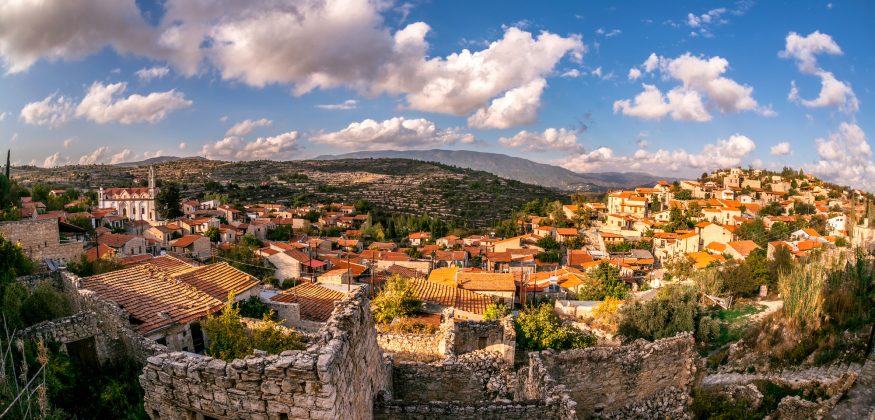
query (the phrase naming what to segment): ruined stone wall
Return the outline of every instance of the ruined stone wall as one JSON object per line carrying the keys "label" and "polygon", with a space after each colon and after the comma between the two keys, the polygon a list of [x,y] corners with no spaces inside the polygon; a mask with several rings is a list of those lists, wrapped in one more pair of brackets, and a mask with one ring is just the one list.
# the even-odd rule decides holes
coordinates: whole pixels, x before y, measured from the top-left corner
{"label": "ruined stone wall", "polygon": [[90,337],[101,334],[100,326],[96,316],[90,312],[80,312],[73,315],[49,321],[44,321],[24,329],[16,333],[17,336],[30,338],[36,340],[40,339],[50,342],[67,343],[81,340]]}
{"label": "ruined stone wall", "polygon": [[12,242],[20,243],[28,256],[32,259],[39,262],[46,258],[55,260],[70,261],[77,259],[83,253],[83,244],[79,242],[60,243],[57,219],[45,219],[43,220],[26,220],[7,222],[0,222],[0,234]]}
{"label": "ruined stone wall", "polygon": [[403,334],[377,333],[377,343],[384,352],[406,354],[414,354],[422,356],[428,356],[441,357],[445,355],[444,350],[445,346],[442,345],[444,334],[437,332],[434,334]]}
{"label": "ruined stone wall", "polygon": [[498,353],[509,363],[513,363],[515,355],[516,335],[512,320],[509,316],[501,320],[485,321],[456,321],[454,326],[453,347],[453,353],[459,355],[474,351],[481,350]]}
{"label": "ruined stone wall", "polygon": [[483,401],[474,402],[436,401],[426,403],[393,401],[389,403],[378,403],[374,412],[374,420],[427,420],[441,418],[460,420],[507,419],[574,419],[573,411],[569,414],[568,407],[562,405],[562,400],[553,398],[550,402],[538,401],[516,402],[505,402]]}
{"label": "ruined stone wall", "polygon": [[619,347],[597,347],[579,350],[533,352],[529,354],[529,370],[520,387],[522,393],[532,399],[544,393],[544,385],[551,383],[563,386],[576,403],[576,411],[579,416],[586,417],[592,416],[611,417],[616,413],[634,413],[637,407],[648,407],[650,413],[658,416],[662,414],[672,417],[679,412],[684,412],[695,375],[696,354],[692,335],[685,333],[675,337],[651,342],[639,340],[630,345]]}
{"label": "ruined stone wall", "polygon": [[376,334],[364,287],[336,304],[333,314],[319,332],[320,339],[302,351],[285,351],[279,355],[253,356],[229,362],[185,352],[164,353],[149,358],[140,380],[145,393],[145,409],[152,418],[188,418],[202,416],[219,418],[260,419],[268,418],[355,419],[371,419],[375,395],[390,392],[389,368],[377,344]]}

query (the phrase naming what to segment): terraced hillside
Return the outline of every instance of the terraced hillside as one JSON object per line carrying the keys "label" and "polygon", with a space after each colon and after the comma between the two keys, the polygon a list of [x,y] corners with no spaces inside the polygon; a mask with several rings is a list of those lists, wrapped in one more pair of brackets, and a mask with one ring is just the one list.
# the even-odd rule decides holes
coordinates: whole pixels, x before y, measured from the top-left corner
{"label": "terraced hillside", "polygon": [[[231,202],[279,202],[288,204],[322,201],[354,201],[362,198],[380,209],[395,213],[421,214],[426,213],[448,220],[455,220],[473,227],[491,225],[532,199],[563,199],[565,194],[552,189],[501,178],[486,172],[454,167],[431,162],[403,159],[346,159],[336,160],[224,162],[199,159],[184,159],[155,165],[158,179],[163,182],[179,182],[188,197],[216,192],[228,195]],[[57,186],[73,186],[81,188],[128,186],[144,182],[148,167],[97,166],[70,166],[48,169],[31,167],[17,168],[13,176],[28,183],[49,182]]]}

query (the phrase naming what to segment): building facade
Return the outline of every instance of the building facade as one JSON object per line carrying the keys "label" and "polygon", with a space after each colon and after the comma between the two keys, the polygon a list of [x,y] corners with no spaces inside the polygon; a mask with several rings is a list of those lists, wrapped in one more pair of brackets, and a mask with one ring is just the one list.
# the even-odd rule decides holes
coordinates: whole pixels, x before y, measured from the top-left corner
{"label": "building facade", "polygon": [[149,222],[154,222],[158,220],[155,202],[159,189],[155,187],[155,177],[154,168],[150,166],[148,184],[148,188],[110,188],[105,190],[101,187],[98,192],[99,208],[114,208],[119,216],[126,217],[132,220],[141,220]]}

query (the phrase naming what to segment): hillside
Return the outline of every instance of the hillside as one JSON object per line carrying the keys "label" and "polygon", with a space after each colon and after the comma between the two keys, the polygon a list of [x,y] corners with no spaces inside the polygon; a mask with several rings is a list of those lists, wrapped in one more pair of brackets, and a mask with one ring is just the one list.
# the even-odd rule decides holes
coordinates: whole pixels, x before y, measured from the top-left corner
{"label": "hillside", "polygon": [[159,156],[140,161],[128,162],[117,164],[114,166],[127,167],[134,167],[152,165],[185,159],[202,160],[206,160],[202,157],[187,157],[165,156]]}
{"label": "hillside", "polygon": [[[231,202],[262,202],[297,203],[322,201],[349,202],[364,198],[378,209],[393,213],[420,214],[426,213],[473,227],[490,226],[532,199],[567,200],[567,196],[552,189],[501,178],[487,172],[453,167],[437,163],[405,159],[344,159],[336,160],[223,162],[201,159],[181,159],[154,165],[159,182],[176,182],[181,184],[185,195],[194,197],[207,193],[227,194]],[[148,166],[129,168],[116,165],[75,165],[48,169],[32,167],[17,169],[13,176],[25,183],[43,182],[58,186],[75,186],[80,188],[119,187],[145,184]]]}
{"label": "hillside", "polygon": [[673,180],[673,178],[658,178],[649,174],[638,172],[577,173],[558,166],[534,162],[529,160],[500,154],[461,150],[457,151],[433,149],[422,150],[396,151],[392,150],[356,152],[338,155],[325,155],[314,158],[320,160],[374,158],[398,158],[431,161],[458,167],[486,171],[501,177],[531,184],[540,185],[565,191],[603,191],[614,188],[632,188],[642,186],[650,186],[658,180]]}

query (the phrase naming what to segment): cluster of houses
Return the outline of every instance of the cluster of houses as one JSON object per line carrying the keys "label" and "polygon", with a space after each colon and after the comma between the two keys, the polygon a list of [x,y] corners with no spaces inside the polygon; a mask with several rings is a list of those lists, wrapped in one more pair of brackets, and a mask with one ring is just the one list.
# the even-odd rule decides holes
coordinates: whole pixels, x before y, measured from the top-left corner
{"label": "cluster of houses", "polygon": [[[860,194],[832,191],[813,177],[789,181],[780,176],[733,168],[712,174],[704,181],[658,182],[655,186],[608,193],[604,202],[564,204],[560,215],[529,215],[519,222],[519,235],[504,238],[489,234],[432,236],[431,231],[411,232],[399,242],[375,241],[362,232],[369,215],[357,212],[355,206],[339,203],[291,207],[267,203],[232,206],[213,200],[182,200],[183,217],[162,221],[156,213],[157,187],[151,170],[148,187],[99,189],[97,206],[86,213],[46,212],[43,203],[25,201],[23,215],[28,220],[56,219],[66,226],[73,218],[89,220],[97,238],[82,251],[90,261],[108,257],[122,262],[123,269],[83,279],[82,286],[139,312],[130,314],[140,332],[178,349],[198,351],[203,347],[196,321],[223,306],[231,291],[240,300],[257,297],[271,306],[287,325],[305,329],[315,328],[328,318],[334,303],[354,288],[368,285],[378,289],[390,276],[409,278],[416,295],[435,311],[454,306],[456,317],[480,319],[489,304],[500,300],[511,306],[544,296],[572,300],[583,285],[591,284],[590,271],[608,263],[632,289],[652,279],[662,264],[676,257],[688,258],[696,268],[710,267],[730,259],[743,260],[760,247],[755,241],[738,239],[739,227],[758,218],[767,229],[777,222],[790,223],[821,216],[826,220],[826,233],[805,227],[767,245],[769,258],[782,246],[801,259],[816,249],[835,247],[840,238],[865,238],[872,228],[855,226],[850,236],[848,215],[858,211]],[[234,267],[219,252],[251,236],[262,245],[255,252],[261,268],[271,271],[275,287]],[[561,245],[557,258],[545,258],[544,237]],[[273,240],[272,230],[287,229],[286,240]],[[782,208],[781,215],[761,215],[762,208]],[[804,214],[793,214],[800,202],[814,209]],[[342,234],[332,237],[310,234],[328,230]],[[178,301],[183,297],[190,302],[182,311]],[[680,216],[686,224],[676,224]]]}

